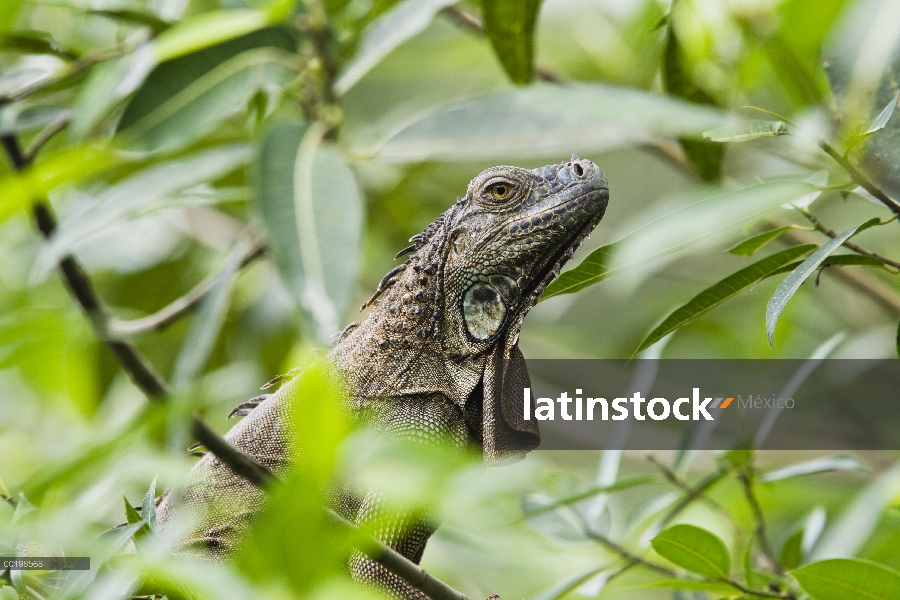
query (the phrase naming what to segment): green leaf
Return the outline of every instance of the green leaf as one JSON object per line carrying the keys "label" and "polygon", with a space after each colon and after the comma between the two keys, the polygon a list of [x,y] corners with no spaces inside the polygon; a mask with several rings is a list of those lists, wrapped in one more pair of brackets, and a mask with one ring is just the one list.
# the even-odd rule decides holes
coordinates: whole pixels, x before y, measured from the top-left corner
{"label": "green leaf", "polygon": [[173,23],[163,20],[151,13],[138,10],[126,9],[97,9],[89,11],[92,15],[103,16],[118,21],[122,21],[126,23],[148,26],[152,29],[155,34],[159,34],[172,26]]}
{"label": "green leaf", "polygon": [[601,151],[625,145],[645,143],[649,135],[699,138],[702,132],[725,122],[725,113],[715,108],[691,104],[674,98],[632,89],[602,84],[576,84],[557,86],[538,83],[530,86],[492,93],[448,104],[407,124],[384,141],[379,148],[356,148],[356,154],[394,160],[419,162],[431,159],[478,160],[547,156],[555,153],[567,157],[573,152]]}
{"label": "green leaf", "polygon": [[20,598],[14,587],[9,586],[5,585],[0,588],[0,600],[20,600]]}
{"label": "green leaf", "polygon": [[[693,9],[689,4],[673,2],[669,17],[663,63],[662,78],[665,90],[671,94],[697,104],[716,105],[716,100],[695,82],[690,71],[689,64],[678,38],[678,18],[684,11]],[[679,139],[680,143],[688,160],[703,180],[715,182],[721,179],[721,163],[725,148],[712,142],[686,139]]]}
{"label": "green leaf", "polygon": [[561,294],[574,293],[628,269],[668,255],[703,241],[708,243],[727,228],[753,218],[813,190],[813,186],[807,183],[782,181],[761,184],[699,201],[651,222],[614,243],[595,250],[576,267],[561,274],[558,279],[549,285],[542,300]]}
{"label": "green leaf", "polygon": [[404,0],[382,15],[367,28],[362,37],[358,50],[339,75],[334,84],[335,94],[343,95],[368,72],[400,45],[425,30],[438,12],[456,0]]}
{"label": "green leaf", "polygon": [[131,524],[136,523],[143,523],[143,520],[141,516],[130,503],[127,497],[123,496],[125,508],[126,519],[127,523]]}
{"label": "green leaf", "polygon": [[668,528],[651,540],[651,544],[657,553],[671,562],[691,572],[707,577],[724,580],[728,580],[730,569],[730,558],[729,553],[723,541],[713,533],[696,526],[685,524],[679,524]]}
{"label": "green leaf", "polygon": [[322,340],[335,333],[354,293],[363,220],[363,197],[352,170],[337,148],[321,141],[325,130],[318,124],[306,128],[300,124],[281,122],[273,126],[263,141],[259,159],[258,206],[276,262],[285,284],[316,327],[316,332]]}
{"label": "green leaf", "polygon": [[155,38],[152,44],[153,56],[156,62],[160,63],[193,53],[240,37],[263,28],[271,24],[269,15],[263,11],[251,10],[212,10],[196,15],[178,23]]}
{"label": "green leaf", "polygon": [[4,2],[0,3],[0,36],[12,29],[13,26],[20,7],[22,3],[21,0],[4,0]]}
{"label": "green leaf", "polygon": [[900,92],[891,99],[891,100],[882,110],[879,114],[864,130],[848,139],[847,146],[852,147],[877,132],[885,128],[888,123],[897,104],[900,99]]}
{"label": "green leaf", "polygon": [[856,458],[848,455],[836,455],[811,460],[781,468],[764,474],[759,480],[763,483],[767,483],[807,475],[819,473],[838,471],[867,470],[867,466]]}
{"label": "green leaf", "polygon": [[729,253],[741,256],[750,256],[772,241],[777,238],[782,234],[794,228],[794,225],[790,225],[767,231],[747,239],[741,242],[728,250]]}
{"label": "green leaf", "polygon": [[825,259],[860,229],[861,226],[849,229],[839,235],[822,246],[804,261],[781,282],[767,305],[766,316],[766,325],[769,343],[772,346],[774,339],[774,332],[777,321],[786,304],[793,296],[802,284]]}
{"label": "green leaf", "polygon": [[725,583],[716,581],[707,581],[684,579],[670,578],[668,579],[656,580],[634,586],[636,589],[655,588],[662,588],[703,592],[729,597],[740,596],[742,592],[731,586]]}
{"label": "green leaf", "polygon": [[809,564],[790,573],[815,600],[895,600],[900,597],[900,573],[883,565],[871,561],[856,559],[832,559]]}
{"label": "green leaf", "polygon": [[11,104],[0,108],[0,135],[18,134],[41,128],[57,120],[67,117],[71,113],[68,109],[52,107],[24,107],[18,104]]}
{"label": "green leaf", "polygon": [[[281,89],[296,76],[294,58],[285,52],[270,48],[259,48],[242,53],[213,68],[140,118],[129,112],[133,103],[129,105],[119,127],[129,149],[147,152],[172,151],[188,145],[211,131],[220,122],[248,103],[259,91],[270,92],[272,88]],[[151,76],[145,86],[154,84]],[[159,97],[158,93],[150,92],[150,96]]]}
{"label": "green leaf", "polygon": [[802,550],[803,531],[799,530],[790,536],[784,543],[780,552],[780,562],[785,569],[795,569],[801,562],[803,557]]}
{"label": "green leaf", "polygon": [[484,29],[504,69],[514,83],[521,84],[529,83],[533,77],[534,47],[534,32],[540,7],[541,0],[483,0]]}
{"label": "green leaf", "polygon": [[729,276],[704,290],[672,313],[652,332],[646,338],[635,352],[637,354],[671,332],[689,323],[742,291],[771,275],[787,264],[791,264],[798,258],[813,251],[817,246],[813,244],[806,244],[784,250],[763,259]]}
{"label": "green leaf", "polygon": [[703,132],[704,137],[714,142],[741,142],[787,134],[787,125],[781,121],[748,120]]}

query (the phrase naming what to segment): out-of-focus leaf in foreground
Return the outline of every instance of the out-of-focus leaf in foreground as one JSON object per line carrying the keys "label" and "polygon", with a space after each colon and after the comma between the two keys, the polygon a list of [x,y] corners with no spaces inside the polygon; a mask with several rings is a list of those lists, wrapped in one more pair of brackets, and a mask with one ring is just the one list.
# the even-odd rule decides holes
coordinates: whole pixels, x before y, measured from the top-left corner
{"label": "out-of-focus leaf in foreground", "polygon": [[703,241],[715,241],[724,229],[751,219],[815,189],[810,183],[785,181],[766,183],[705,199],[657,219],[614,243],[601,247],[590,254],[576,267],[561,274],[559,278],[549,285],[542,300],[561,294],[574,293],[632,267],[636,267]]}
{"label": "out-of-focus leaf in foreground", "polygon": [[748,120],[731,125],[703,132],[703,136],[713,142],[741,142],[787,134],[787,127],[785,123],[780,121]]}
{"label": "out-of-focus leaf in foreground", "polygon": [[325,339],[338,330],[341,316],[348,308],[356,280],[363,214],[363,197],[352,171],[340,151],[329,143],[322,143],[323,130],[318,124],[307,128],[298,124],[282,122],[273,126],[264,140],[260,153],[258,182],[259,210],[282,277],[297,301],[310,317],[320,338]]}
{"label": "out-of-focus leaf in foreground", "polygon": [[832,559],[809,564],[790,573],[809,595],[818,600],[892,600],[900,597],[900,573],[883,565],[869,561],[857,559]]}
{"label": "out-of-focus leaf in foreground", "polygon": [[408,123],[376,149],[358,148],[355,152],[388,160],[419,161],[439,158],[457,160],[544,156],[555,152],[567,157],[573,152],[601,151],[620,146],[643,143],[657,136],[700,137],[703,131],[723,125],[726,121],[725,113],[715,108],[696,105],[673,98],[631,89],[601,84],[575,84],[562,86],[536,85],[508,90],[449,104]]}
{"label": "out-of-focus leaf in foreground", "polygon": [[635,352],[637,354],[664,337],[669,333],[685,325],[739,293],[778,271],[782,267],[813,251],[817,246],[812,243],[787,249],[776,253],[738,271],[704,290],[673,312],[655,329],[647,337]]}
{"label": "out-of-focus leaf in foreground", "polygon": [[819,473],[838,471],[867,470],[866,465],[856,458],[848,455],[836,455],[811,460],[778,469],[765,474],[759,479],[763,484],[795,477]]}
{"label": "out-of-focus leaf in foreground", "polygon": [[483,5],[484,29],[500,62],[512,81],[518,84],[524,84],[530,82],[533,76],[534,48],[534,33],[541,2],[541,0],[485,0]]}

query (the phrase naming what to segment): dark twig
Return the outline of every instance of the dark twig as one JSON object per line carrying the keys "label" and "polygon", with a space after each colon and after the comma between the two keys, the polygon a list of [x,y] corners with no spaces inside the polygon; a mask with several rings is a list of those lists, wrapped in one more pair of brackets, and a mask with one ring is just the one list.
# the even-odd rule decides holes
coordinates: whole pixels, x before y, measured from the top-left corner
{"label": "dark twig", "polygon": [[758,542],[763,553],[767,558],[778,575],[784,575],[785,571],[775,554],[768,540],[764,516],[755,494],[750,476],[745,468],[738,471],[737,475],[743,487],[744,493],[756,521],[756,525],[755,529]]}
{"label": "dark twig", "polygon": [[[847,240],[842,243],[843,246],[859,254],[875,258],[897,269],[900,269],[900,261],[896,261],[875,253]],[[815,216],[808,212],[803,211],[804,216],[810,221],[817,230],[834,239],[839,235],[836,232],[824,226]]]}
{"label": "dark twig", "polygon": [[674,507],[669,512],[660,524],[663,528],[679,514],[697,499],[703,497],[706,491],[721,480],[727,475],[727,471],[719,471],[708,476],[700,482],[696,488],[692,488],[693,493],[687,495]]}
{"label": "dark twig", "polygon": [[608,550],[618,555],[635,566],[642,566],[667,577],[676,577],[675,572],[663,566],[647,560],[631,552],[619,544],[613,541],[607,537],[592,530],[590,526],[585,521],[583,530],[588,537],[597,542]]}
{"label": "dark twig", "polygon": [[[114,318],[110,324],[110,329],[114,334],[122,336],[137,336],[162,330],[184,316],[195,310],[217,282],[218,274],[212,274],[185,294],[153,314],[133,320],[121,320]],[[244,254],[238,268],[244,268],[265,255],[266,249],[262,244],[256,244]]]}
{"label": "dark twig", "polygon": [[861,172],[833,147],[829,143],[822,141],[820,147],[840,165],[856,182],[896,214],[900,214],[900,203],[889,196],[874,184],[866,175]]}

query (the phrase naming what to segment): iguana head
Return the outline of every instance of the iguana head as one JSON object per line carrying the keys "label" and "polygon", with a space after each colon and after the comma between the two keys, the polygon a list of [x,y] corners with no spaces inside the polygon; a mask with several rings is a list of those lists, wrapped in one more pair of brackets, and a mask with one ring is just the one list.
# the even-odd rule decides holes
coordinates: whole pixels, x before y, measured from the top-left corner
{"label": "iguana head", "polygon": [[443,271],[443,294],[446,314],[444,348],[452,354],[467,355],[481,352],[501,338],[513,344],[525,315],[603,216],[608,200],[607,180],[595,163],[574,157],[568,162],[531,170],[505,166],[489,168],[472,180],[464,197],[443,216],[443,226],[449,241]]}
{"label": "iguana head", "polygon": [[608,202],[607,180],[595,163],[573,156],[570,161],[531,170],[508,166],[488,168],[469,183],[467,193],[397,255],[409,255],[405,262],[387,274],[365,309],[385,294],[365,320],[347,331],[332,349],[336,360],[347,375],[358,406],[368,398],[440,393],[462,408],[474,436],[482,442],[486,462],[516,460],[540,443],[536,422],[522,420],[522,387],[530,385],[524,360],[516,344],[522,320],[602,217]]}

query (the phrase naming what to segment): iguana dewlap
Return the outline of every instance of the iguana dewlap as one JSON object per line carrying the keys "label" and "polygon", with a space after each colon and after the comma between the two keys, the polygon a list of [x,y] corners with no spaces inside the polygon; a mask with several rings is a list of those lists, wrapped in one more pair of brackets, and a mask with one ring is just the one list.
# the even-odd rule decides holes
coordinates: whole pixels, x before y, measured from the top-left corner
{"label": "iguana dewlap", "polygon": [[[523,318],[603,216],[608,200],[607,180],[595,163],[573,156],[569,162],[531,170],[507,166],[489,168],[471,181],[466,194],[399,253],[409,257],[383,279],[374,297],[364,307],[375,305],[363,320],[348,327],[331,349],[331,357],[348,382],[350,410],[376,429],[416,441],[480,447],[487,464],[516,461],[538,446],[540,439],[536,421],[523,419],[522,388],[530,385],[525,361],[516,344]],[[166,495],[158,508],[158,521],[164,532],[175,511],[188,510],[196,517],[196,532],[176,544],[174,552],[227,558],[266,500],[263,493],[208,454],[190,472],[187,485],[177,497]],[[289,403],[296,401],[296,386],[289,380],[275,393],[258,404],[224,437],[281,476],[290,468],[284,428]],[[393,522],[374,531],[377,538],[418,563],[434,527],[420,517],[400,515],[393,519],[380,519],[382,509],[376,491],[360,497],[339,494],[335,509],[356,524]],[[360,554],[351,559],[351,570],[356,579],[377,584],[397,597],[422,599],[426,596]],[[209,512],[208,506],[225,507]]]}

